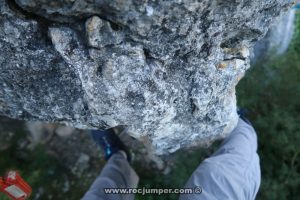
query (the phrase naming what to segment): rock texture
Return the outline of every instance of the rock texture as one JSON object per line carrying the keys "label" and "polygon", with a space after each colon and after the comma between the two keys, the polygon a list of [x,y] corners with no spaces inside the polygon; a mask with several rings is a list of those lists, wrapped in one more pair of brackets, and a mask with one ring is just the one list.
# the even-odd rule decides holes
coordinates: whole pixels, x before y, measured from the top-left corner
{"label": "rock texture", "polygon": [[296,9],[291,9],[287,14],[277,19],[275,23],[271,27],[264,38],[255,44],[255,45],[253,49],[253,54],[251,60],[254,63],[258,60],[268,56],[279,55],[285,53],[288,49],[290,43],[293,37],[293,36],[295,29],[295,23]]}
{"label": "rock texture", "polygon": [[0,0],[0,114],[21,119],[60,122],[82,128],[106,128],[122,125],[127,126],[129,134],[151,145],[156,155],[172,152],[180,148],[197,144],[228,134],[234,127],[237,121],[235,91],[235,86],[249,67],[249,48],[267,32],[272,20],[290,7],[294,1],[288,0],[245,0],[241,1],[207,0],[176,0],[172,1],[130,0],[65,0],[57,1],[35,0],[24,0],[8,1]]}

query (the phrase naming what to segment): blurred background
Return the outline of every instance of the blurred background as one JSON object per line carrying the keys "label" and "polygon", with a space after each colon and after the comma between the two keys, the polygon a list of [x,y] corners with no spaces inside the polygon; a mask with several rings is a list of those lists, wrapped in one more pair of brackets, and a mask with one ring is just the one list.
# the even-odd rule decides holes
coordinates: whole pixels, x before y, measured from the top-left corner
{"label": "blurred background", "polygon": [[[252,67],[238,85],[237,90],[238,106],[248,110],[247,116],[253,124],[257,132],[259,140],[259,153],[261,161],[262,175],[262,183],[257,198],[267,200],[300,199],[300,66],[300,14],[295,6],[287,15],[282,17],[269,32],[266,37],[255,46],[252,58]],[[29,182],[33,189],[33,193],[30,199],[80,199],[100,172],[105,163],[100,151],[91,139],[88,132],[56,124],[48,124],[37,122],[26,122],[0,117],[0,176],[10,169],[18,170],[25,180]],[[134,167],[140,176],[140,182],[139,187],[158,188],[181,188],[201,161],[217,149],[220,141],[216,141],[213,145],[208,148],[181,150],[171,155],[163,157],[156,157],[148,154],[144,146],[137,141],[121,133],[121,137],[126,143],[134,147],[133,151],[134,157]],[[177,195],[143,196],[136,195],[136,199],[152,200],[178,199]],[[0,200],[8,199],[0,193]]]}

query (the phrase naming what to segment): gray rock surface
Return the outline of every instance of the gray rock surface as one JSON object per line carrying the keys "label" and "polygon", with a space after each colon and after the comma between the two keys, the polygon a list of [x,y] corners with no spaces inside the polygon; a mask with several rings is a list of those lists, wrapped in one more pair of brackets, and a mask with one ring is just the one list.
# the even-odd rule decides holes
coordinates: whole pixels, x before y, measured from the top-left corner
{"label": "gray rock surface", "polygon": [[251,60],[252,62],[256,62],[258,60],[267,56],[274,56],[282,54],[286,52],[293,37],[294,32],[295,28],[295,23],[296,9],[291,9],[290,11],[281,17],[277,19],[275,23],[271,27],[264,38],[256,43],[253,49],[253,55]]}
{"label": "gray rock surface", "polygon": [[0,0],[0,114],[15,118],[65,123],[79,128],[99,128],[103,129],[120,125],[127,126],[129,134],[150,145],[156,154],[163,154],[174,151],[180,148],[208,142],[215,138],[224,136],[230,132],[237,123],[235,87],[249,67],[249,50],[257,40],[265,34],[273,19],[288,9],[293,4],[292,0],[246,0],[242,1],[206,0],[199,1],[191,0],[158,1],[142,0],[97,0],[93,1],[75,0],[48,1],[44,0],[16,0],[16,2]]}

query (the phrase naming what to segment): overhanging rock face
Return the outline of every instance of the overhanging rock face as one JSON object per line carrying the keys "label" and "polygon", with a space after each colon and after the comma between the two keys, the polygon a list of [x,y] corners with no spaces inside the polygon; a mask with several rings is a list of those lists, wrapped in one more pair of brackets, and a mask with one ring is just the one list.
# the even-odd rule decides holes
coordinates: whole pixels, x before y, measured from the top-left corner
{"label": "overhanging rock face", "polygon": [[199,1],[191,0],[158,1],[136,0],[102,0],[92,1],[82,0],[68,1],[24,0],[8,1],[0,0],[1,11],[0,20],[0,114],[21,119],[60,122],[82,128],[106,128],[122,125],[127,126],[130,134],[151,145],[155,153],[162,154],[174,151],[180,148],[197,144],[228,134],[237,123],[235,87],[249,67],[249,50],[255,42],[265,34],[272,20],[290,7],[293,2],[288,0],[246,0],[242,1],[206,0]]}

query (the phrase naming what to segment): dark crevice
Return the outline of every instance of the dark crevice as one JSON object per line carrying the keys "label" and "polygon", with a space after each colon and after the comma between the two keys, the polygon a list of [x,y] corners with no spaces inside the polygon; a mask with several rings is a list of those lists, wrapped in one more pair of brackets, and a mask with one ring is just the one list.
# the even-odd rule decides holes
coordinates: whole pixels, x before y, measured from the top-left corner
{"label": "dark crevice", "polygon": [[204,43],[201,47],[200,52],[203,53],[204,53],[204,57],[207,57],[210,53],[211,48],[211,44],[207,43]]}
{"label": "dark crevice", "polygon": [[276,3],[271,6],[263,9],[259,11],[260,13],[265,12],[274,13],[272,11],[276,10],[276,8],[278,5],[278,3]]}
{"label": "dark crevice", "polygon": [[41,26],[43,26],[47,27],[51,24],[56,22],[38,15],[34,13],[29,12],[17,4],[15,0],[5,0],[6,2],[6,3],[11,10],[21,15],[27,20],[34,20],[40,23],[38,24]]}
{"label": "dark crevice", "polygon": [[101,50],[102,48],[89,45],[86,46],[90,49],[98,50]]}
{"label": "dark crevice", "polygon": [[204,23],[201,25],[203,29],[207,35],[208,37],[208,33],[207,30],[211,24],[213,22],[210,20],[208,20],[208,16],[209,16],[211,11],[209,10],[207,10],[207,12],[206,10],[200,18],[202,22],[208,21],[206,22],[208,23]]}
{"label": "dark crevice", "polygon": [[103,65],[101,64],[99,64],[97,68],[97,69],[96,73],[98,77],[102,77],[103,75]]}
{"label": "dark crevice", "polygon": [[198,108],[196,104],[195,104],[193,99],[192,98],[190,99],[191,107],[192,114],[196,113],[195,112]]}
{"label": "dark crevice", "polygon": [[146,48],[143,48],[144,53],[145,57],[145,60],[148,65],[149,65],[155,60],[161,62],[163,65],[164,61],[161,60],[152,56],[150,50]]}
{"label": "dark crevice", "polygon": [[52,43],[50,38],[48,36],[48,28],[56,23],[55,21],[47,19],[48,18],[43,17],[31,12],[27,11],[17,4],[15,0],[5,0],[6,2],[6,3],[11,10],[17,14],[19,15],[17,16],[26,20],[30,20],[35,21],[37,22],[39,31],[41,36],[45,39],[45,43],[46,45],[50,45]]}
{"label": "dark crevice", "polygon": [[107,20],[110,24],[112,29],[115,31],[119,31],[123,29],[124,28],[120,25],[109,20]]}
{"label": "dark crevice", "polygon": [[149,50],[145,48],[143,48],[144,54],[146,59],[154,59],[153,55],[152,57]]}
{"label": "dark crevice", "polygon": [[[85,28],[84,26],[86,19],[93,16],[97,16],[103,20],[109,22],[113,30],[118,31],[122,30],[125,28],[123,26],[112,21],[103,16],[95,15],[87,15],[83,18],[82,18],[75,20],[71,20],[63,22],[55,20],[52,20],[32,12],[30,12],[23,8],[14,0],[5,0],[6,3],[11,10],[17,14],[22,18],[26,20],[32,20],[37,22],[38,24],[39,31],[45,38],[47,44],[51,44],[51,40],[48,35],[48,28],[51,27],[63,27],[61,26],[69,27],[76,31],[79,39],[83,42],[85,42],[82,44],[88,44],[84,36],[83,32]],[[54,18],[57,16],[53,16]]]}
{"label": "dark crevice", "polygon": [[[230,38],[229,38],[222,42],[220,46],[222,49],[227,48],[235,48],[241,44],[243,40],[249,40],[256,39],[262,36],[263,34],[263,32],[261,30],[249,27],[245,27],[245,28],[241,30],[234,36]],[[225,34],[224,36],[226,37]]]}
{"label": "dark crevice", "polygon": [[188,92],[188,96],[190,99],[190,109],[192,114],[196,111],[197,107],[194,103],[192,96],[192,91],[194,87],[195,82],[195,78],[194,77],[195,73],[192,71],[191,71],[187,78],[188,81],[190,82]]}
{"label": "dark crevice", "polygon": [[234,37],[230,38],[223,42],[222,42],[220,46],[222,49],[227,48],[234,48],[241,42],[241,38],[240,38],[236,36],[237,37]]}
{"label": "dark crevice", "polygon": [[210,37],[208,31],[209,28],[213,22],[213,21],[208,19],[210,14],[211,14],[211,10],[208,10],[204,12],[200,18],[203,23],[200,25],[204,35],[203,39],[205,42],[202,46],[199,53],[204,55],[202,55],[205,59],[210,53],[211,46],[210,41]]}
{"label": "dark crevice", "polygon": [[241,60],[246,61],[246,58],[245,57],[241,57],[235,56],[237,57],[233,57],[224,59],[224,61],[228,61],[232,60],[237,59]]}

